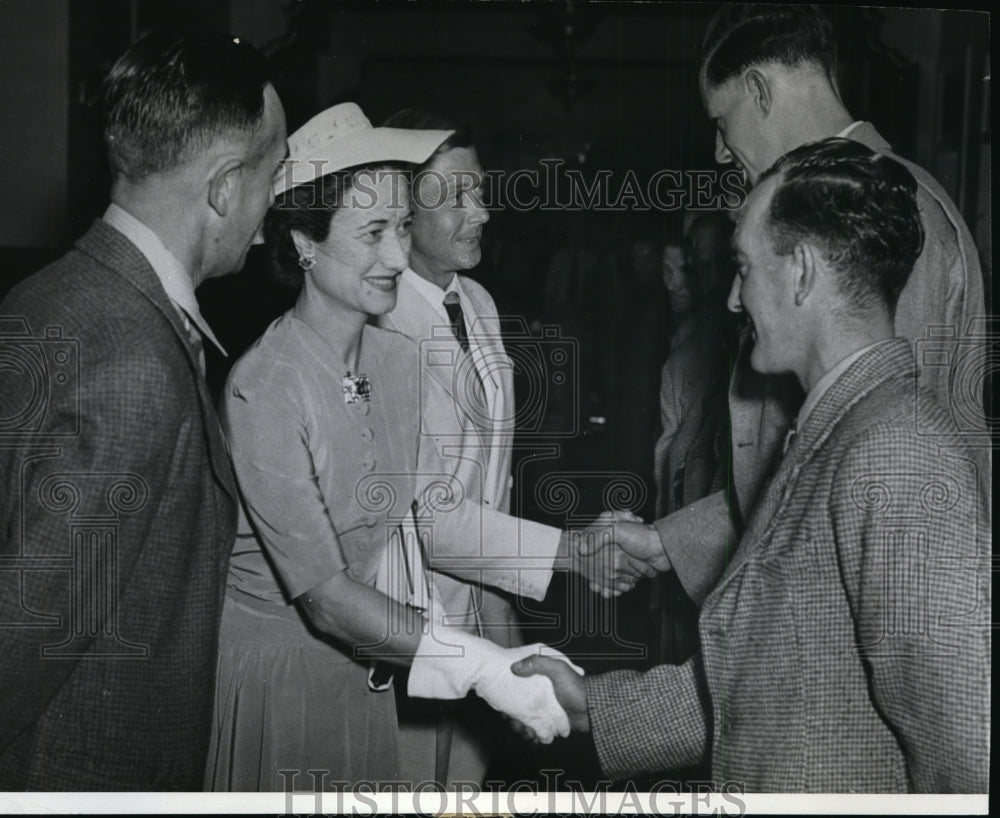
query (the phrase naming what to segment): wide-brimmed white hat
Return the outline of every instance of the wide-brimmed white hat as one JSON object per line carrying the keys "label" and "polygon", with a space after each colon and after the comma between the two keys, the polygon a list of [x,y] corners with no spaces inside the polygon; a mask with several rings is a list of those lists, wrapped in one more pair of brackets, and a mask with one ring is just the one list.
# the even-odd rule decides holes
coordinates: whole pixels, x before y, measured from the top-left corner
{"label": "wide-brimmed white hat", "polygon": [[387,161],[402,161],[420,164],[427,160],[444,141],[455,132],[448,130],[417,130],[379,127],[375,129],[356,103],[347,102],[333,106],[316,115],[288,137],[289,155],[273,187],[276,196],[329,173],[358,165]]}

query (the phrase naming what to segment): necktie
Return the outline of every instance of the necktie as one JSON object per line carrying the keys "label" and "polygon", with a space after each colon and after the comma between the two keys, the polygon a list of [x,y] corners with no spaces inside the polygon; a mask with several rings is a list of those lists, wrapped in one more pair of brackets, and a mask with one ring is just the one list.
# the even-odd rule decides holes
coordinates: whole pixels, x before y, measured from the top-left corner
{"label": "necktie", "polygon": [[[487,420],[489,410],[481,374],[474,365],[470,368],[474,377],[464,379],[459,383],[456,398],[466,414],[471,418],[475,418],[480,425],[490,426]],[[458,292],[452,291],[446,294],[443,302],[451,323],[452,330],[464,353],[470,353],[469,341]]]}
{"label": "necktie", "polygon": [[192,319],[185,313],[183,315],[185,327],[201,371],[204,377],[206,373],[206,363],[203,338],[201,332]]}
{"label": "necktie", "polygon": [[450,320],[453,332],[461,347],[464,352],[469,352],[469,344],[468,337],[464,320],[464,316],[458,293],[454,291],[446,293],[444,300],[444,305]]}

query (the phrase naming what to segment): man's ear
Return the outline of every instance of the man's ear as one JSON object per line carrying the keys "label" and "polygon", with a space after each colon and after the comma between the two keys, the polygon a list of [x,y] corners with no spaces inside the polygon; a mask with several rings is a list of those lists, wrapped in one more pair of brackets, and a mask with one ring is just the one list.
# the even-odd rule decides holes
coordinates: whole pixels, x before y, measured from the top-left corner
{"label": "man's ear", "polygon": [[224,161],[214,168],[209,177],[208,196],[210,205],[220,218],[225,218],[234,206],[241,179],[242,160],[235,158],[231,158]]}
{"label": "man's ear", "polygon": [[771,88],[766,76],[758,70],[751,68],[746,73],[744,80],[745,86],[759,112],[765,117],[769,114],[773,101]]}
{"label": "man's ear", "polygon": [[792,258],[792,283],[795,305],[800,307],[815,289],[816,283],[817,269],[819,265],[818,251],[812,244],[805,242],[798,242],[793,249]]}

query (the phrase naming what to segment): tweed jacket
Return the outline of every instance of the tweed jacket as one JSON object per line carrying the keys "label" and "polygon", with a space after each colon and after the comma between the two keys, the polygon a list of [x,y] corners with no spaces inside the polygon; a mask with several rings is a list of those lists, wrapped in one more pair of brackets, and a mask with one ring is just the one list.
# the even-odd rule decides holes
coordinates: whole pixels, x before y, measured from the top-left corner
{"label": "tweed jacket", "polygon": [[[741,781],[749,791],[824,792],[987,792],[989,758],[990,588],[988,504],[978,479],[976,454],[963,447],[954,424],[925,390],[915,394],[913,356],[906,339],[891,339],[866,350],[823,395],[797,435],[766,490],[719,585],[704,602],[700,621],[701,653],[682,666],[662,666],[646,674],[616,673],[587,680],[591,723],[602,767],[615,777],[688,764],[710,753],[714,781]],[[915,412],[926,424],[917,430]]]}
{"label": "tweed jacket", "polygon": [[[478,627],[493,640],[505,645],[520,639],[513,610],[504,597],[477,586],[481,584],[540,600],[545,596],[561,531],[552,527],[510,517],[511,463],[515,415],[512,365],[504,349],[495,303],[486,290],[473,280],[460,275],[459,288],[469,336],[469,353],[463,352],[450,328],[408,278],[416,274],[409,270],[400,278],[396,308],[380,317],[379,325],[402,333],[419,343],[423,401],[419,467],[422,475],[446,474],[482,520],[464,522],[472,530],[495,531],[510,529],[512,537],[437,538],[427,554],[445,607],[451,614],[466,614],[478,610]],[[485,406],[475,405],[480,383]]]}
{"label": "tweed jacket", "polygon": [[197,352],[151,266],[133,244],[103,221],[97,221],[65,256],[13,289],[0,308],[0,353],[11,365],[0,369],[0,606],[0,790],[200,790],[209,737],[219,618],[236,515],[236,491],[224,441],[197,359]]}
{"label": "tweed jacket", "polygon": [[[916,344],[933,336],[929,344],[944,350],[917,357],[921,384],[932,392],[940,404],[965,420],[982,416],[981,397],[965,387],[969,379],[961,373],[979,371],[986,337],[972,326],[973,320],[985,316],[982,273],[976,248],[960,213],[940,185],[923,169],[891,153],[890,147],[870,123],[860,123],[848,137],[905,164],[918,182],[918,205],[925,234],[924,247],[899,298],[894,319],[895,334]],[[672,566],[691,598],[700,603],[718,580],[738,539],[738,534],[774,468],[788,426],[800,407],[803,394],[792,377],[755,374],[748,363],[753,346],[744,338],[730,384],[729,403],[732,428],[732,489],[714,494],[654,523]],[[984,485],[988,488],[990,476],[983,473]]]}

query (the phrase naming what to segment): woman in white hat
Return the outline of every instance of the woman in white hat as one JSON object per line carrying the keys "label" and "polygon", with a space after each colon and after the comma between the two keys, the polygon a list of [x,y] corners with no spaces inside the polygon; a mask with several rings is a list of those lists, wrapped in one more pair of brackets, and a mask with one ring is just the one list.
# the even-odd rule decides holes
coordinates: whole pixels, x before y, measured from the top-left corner
{"label": "woman in white hat", "polygon": [[472,690],[545,738],[568,734],[569,724],[545,677],[517,678],[509,670],[511,663],[541,646],[507,649],[441,624],[431,582],[426,582],[414,522],[434,527],[434,536],[462,536],[462,498],[428,488],[432,503],[415,502],[425,484],[417,475],[421,383],[416,345],[404,336],[368,325],[368,319],[394,307],[399,274],[408,266],[410,212],[405,164],[424,162],[451,132],[373,128],[357,106],[349,102],[320,113],[289,138],[289,155],[263,230],[274,255],[275,274],[302,287],[295,307],[276,320],[233,369],[224,391],[222,412],[243,501],[237,538],[231,557],[222,624],[212,740],[205,788],[236,791],[314,789],[308,770],[329,771],[328,782],[391,781],[397,774],[395,698],[387,689],[390,665],[410,666],[408,693],[429,698],[460,698]]}

